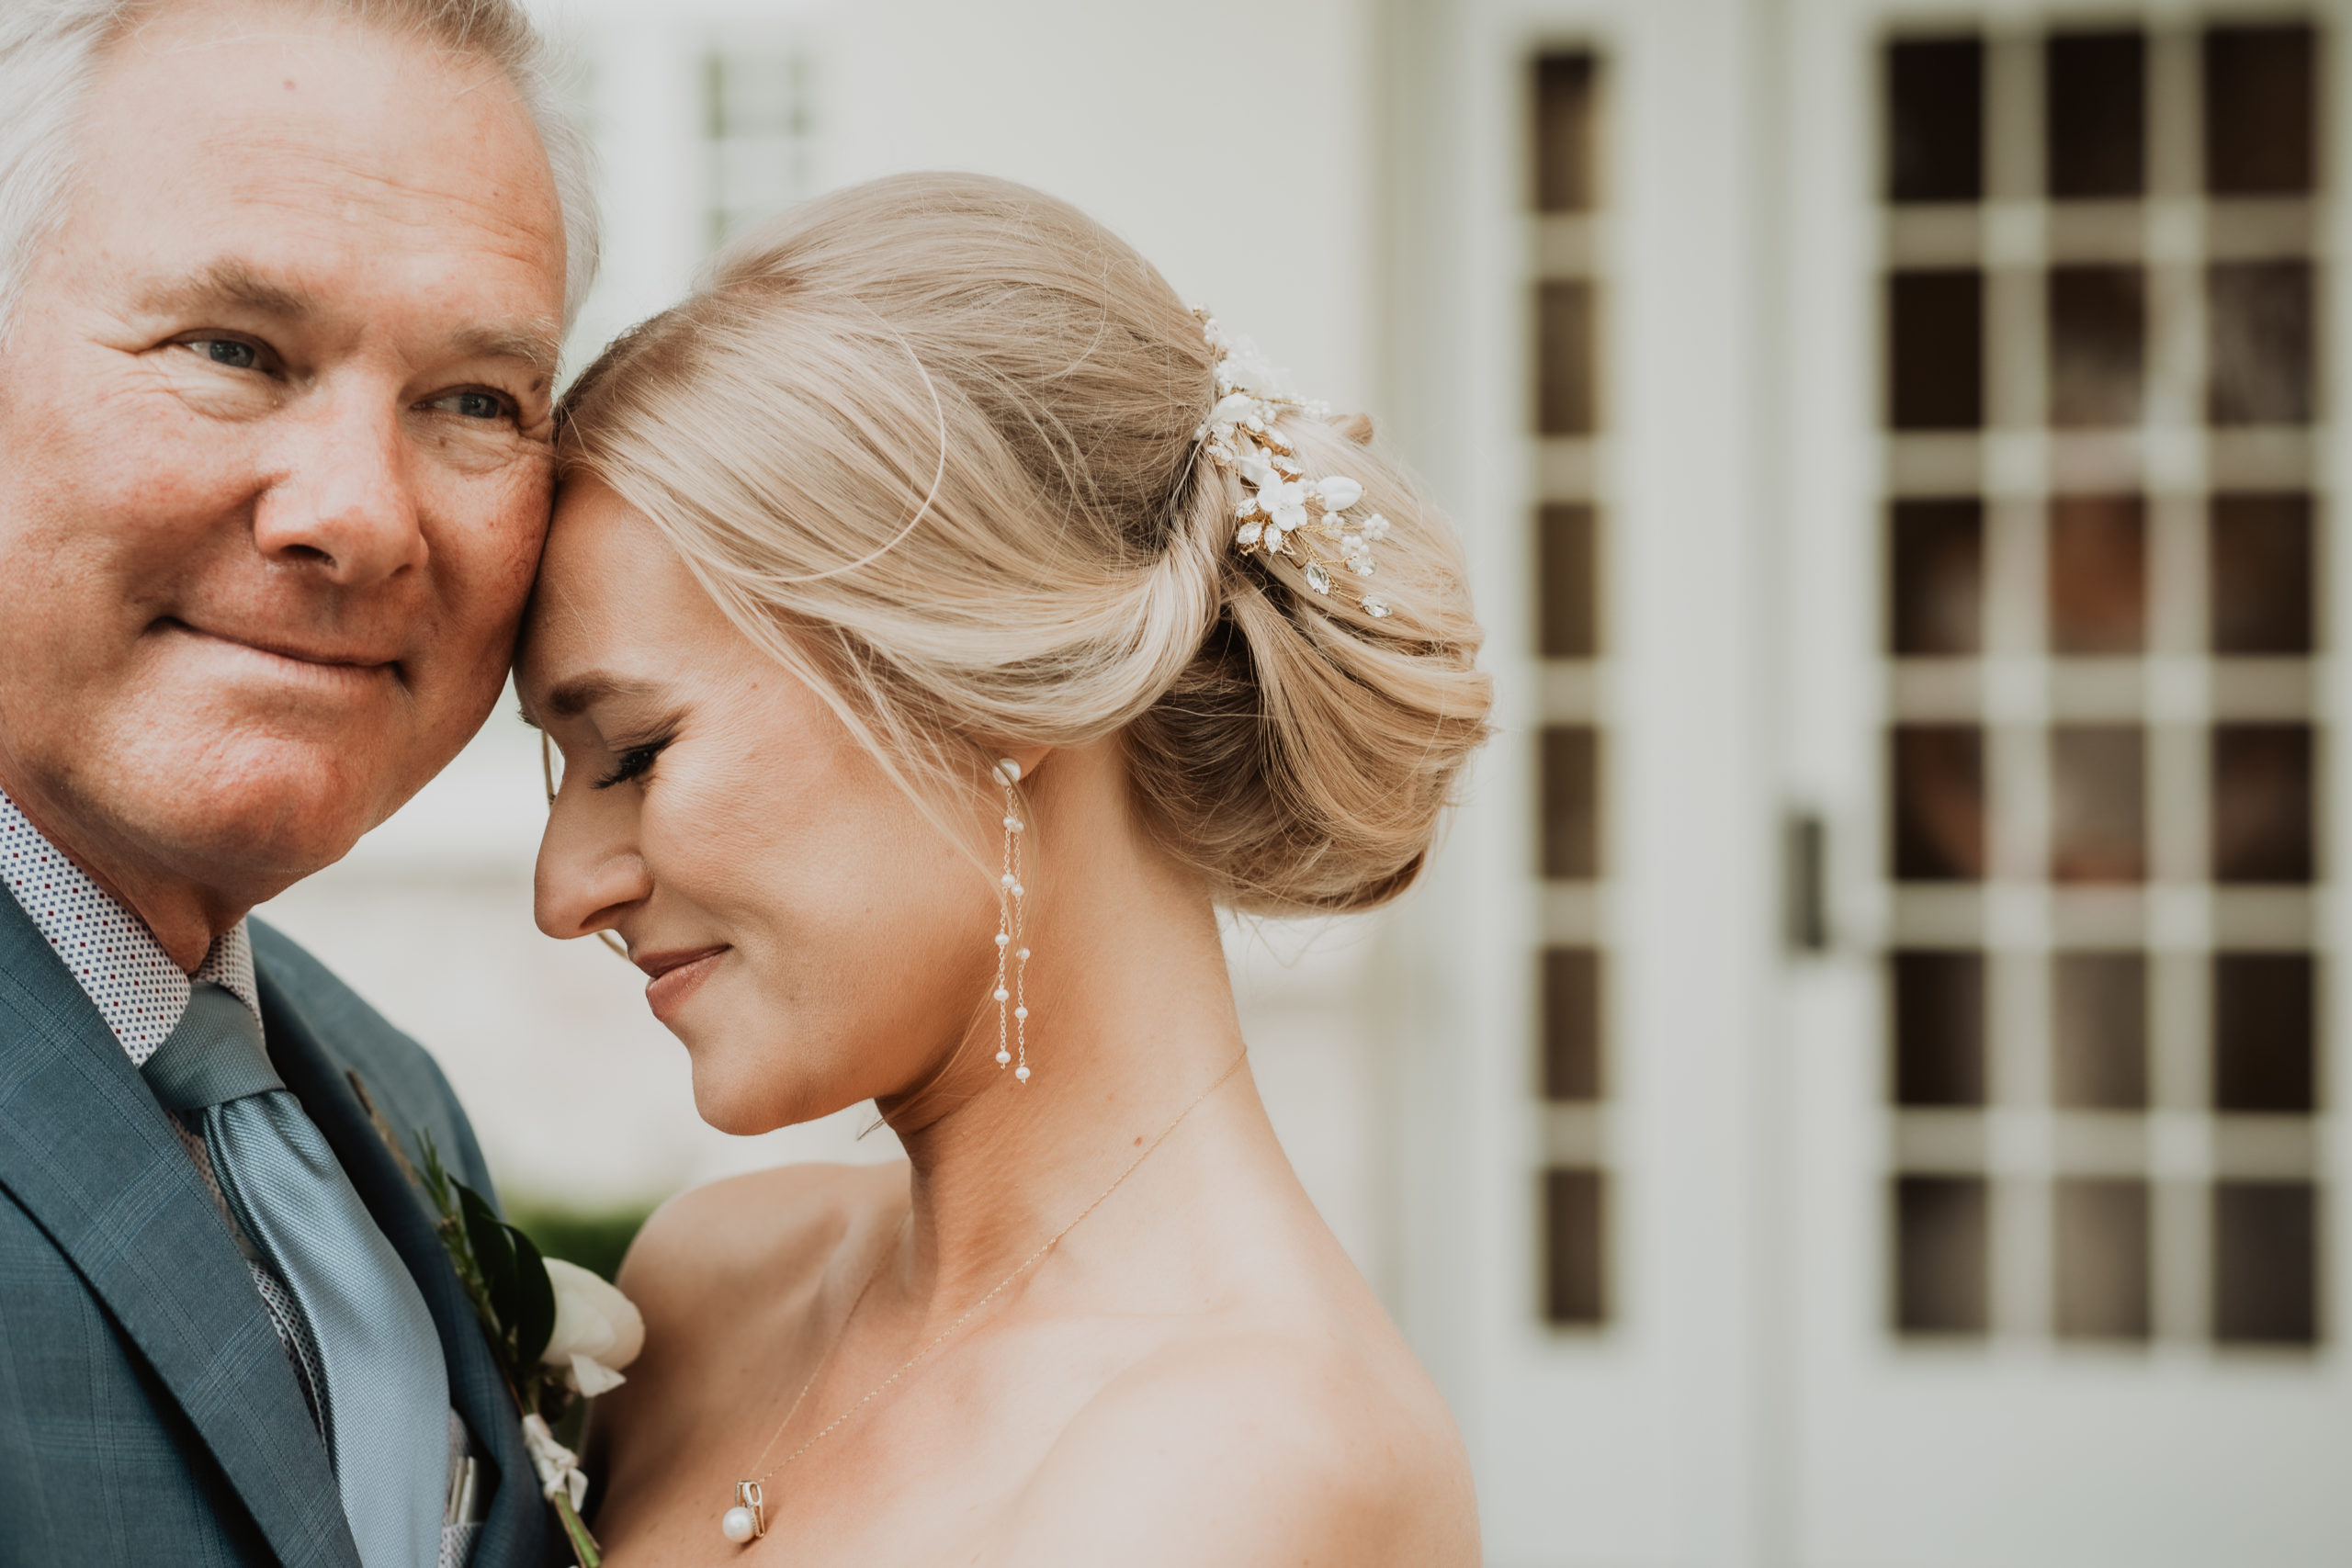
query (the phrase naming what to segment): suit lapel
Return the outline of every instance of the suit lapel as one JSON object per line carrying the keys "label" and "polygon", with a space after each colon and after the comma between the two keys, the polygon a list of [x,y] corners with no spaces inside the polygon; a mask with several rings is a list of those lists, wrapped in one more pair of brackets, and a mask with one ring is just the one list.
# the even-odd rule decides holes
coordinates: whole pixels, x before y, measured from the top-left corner
{"label": "suit lapel", "polygon": [[[263,972],[259,976],[266,1036],[274,1064],[324,1137],[377,1224],[416,1280],[441,1337],[455,1409],[488,1453],[492,1503],[470,1562],[481,1568],[520,1562],[526,1543],[539,1540],[542,1503],[520,1434],[519,1413],[436,1232],[431,1211],[390,1155],[349,1083],[348,1067],[307,1020],[298,1003]],[[368,1089],[395,1134],[406,1142],[415,1131],[379,1084]]]}
{"label": "suit lapel", "polygon": [[246,1267],[164,1111],[85,993],[13,898],[0,893],[0,1182],[72,1263],[175,1401],[286,1568],[358,1568],[359,1557],[345,1519],[329,1459]]}

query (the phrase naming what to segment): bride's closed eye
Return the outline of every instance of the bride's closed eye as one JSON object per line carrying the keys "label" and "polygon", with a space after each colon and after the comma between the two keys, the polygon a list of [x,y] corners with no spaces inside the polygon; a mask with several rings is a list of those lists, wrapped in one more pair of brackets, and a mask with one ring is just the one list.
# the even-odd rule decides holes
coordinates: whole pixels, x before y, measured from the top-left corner
{"label": "bride's closed eye", "polygon": [[606,789],[641,777],[650,770],[661,753],[671,742],[671,738],[665,738],[622,749],[609,772],[595,781],[594,788]]}

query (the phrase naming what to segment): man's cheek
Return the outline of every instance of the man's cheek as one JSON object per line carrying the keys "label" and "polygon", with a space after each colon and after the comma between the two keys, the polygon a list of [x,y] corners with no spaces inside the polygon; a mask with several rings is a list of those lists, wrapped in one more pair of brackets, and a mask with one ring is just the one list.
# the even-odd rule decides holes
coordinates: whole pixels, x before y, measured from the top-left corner
{"label": "man's cheek", "polygon": [[536,460],[513,466],[493,481],[452,484],[419,497],[432,547],[453,588],[491,605],[503,605],[519,590],[526,592],[536,572],[548,530],[554,491],[551,463]]}
{"label": "man's cheek", "polygon": [[470,581],[459,586],[465,619],[488,640],[503,666],[510,656],[542,555],[547,531],[548,501],[543,491],[527,506],[508,513],[493,536],[484,539],[469,573]]}
{"label": "man's cheek", "polygon": [[0,594],[0,690],[51,705],[66,705],[62,713],[86,713],[86,705],[109,672],[119,676],[129,659],[131,626],[127,606],[119,595],[100,595],[87,574],[28,566],[20,572],[0,573],[11,580]]}

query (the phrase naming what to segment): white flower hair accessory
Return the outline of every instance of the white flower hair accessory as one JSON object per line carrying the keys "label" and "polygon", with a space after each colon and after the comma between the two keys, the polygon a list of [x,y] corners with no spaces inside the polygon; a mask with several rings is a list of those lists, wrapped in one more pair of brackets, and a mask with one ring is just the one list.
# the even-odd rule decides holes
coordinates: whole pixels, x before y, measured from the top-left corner
{"label": "white flower hair accessory", "polygon": [[[1237,507],[1235,547],[1245,556],[1262,551],[1300,561],[1308,586],[1325,597],[1334,592],[1334,569],[1368,580],[1376,573],[1371,547],[1386,536],[1391,525],[1380,513],[1351,514],[1363,491],[1361,482],[1342,475],[1310,476],[1304,471],[1292,447],[1274,432],[1275,422],[1285,409],[1325,418],[1329,407],[1295,397],[1250,339],[1226,335],[1213,316],[1197,308],[1194,312],[1213,353],[1216,401],[1194,435],[1211,462],[1243,479],[1250,492]],[[1364,613],[1378,620],[1391,614],[1385,600],[1364,593],[1358,598]]]}

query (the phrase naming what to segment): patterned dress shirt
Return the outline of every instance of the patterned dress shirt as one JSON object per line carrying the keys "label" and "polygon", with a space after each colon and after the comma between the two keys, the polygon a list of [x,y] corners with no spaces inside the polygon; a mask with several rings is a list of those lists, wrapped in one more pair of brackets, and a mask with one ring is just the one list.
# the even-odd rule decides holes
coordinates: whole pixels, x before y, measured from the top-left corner
{"label": "patterned dress shirt", "polygon": [[[243,920],[218,937],[193,976],[181,970],[145,926],[38,831],[5,792],[0,790],[0,879],[78,982],[135,1067],[142,1067],[177,1026],[198,983],[218,984],[261,1017],[249,930]],[[247,1265],[273,1327],[287,1352],[314,1424],[323,1432],[320,1403],[323,1378],[316,1345],[293,1295],[249,1239],[225,1200],[194,1114],[165,1115],[187,1152]],[[439,1568],[462,1568],[479,1529],[470,1442],[454,1410],[450,1417],[451,1515],[443,1528]]]}

